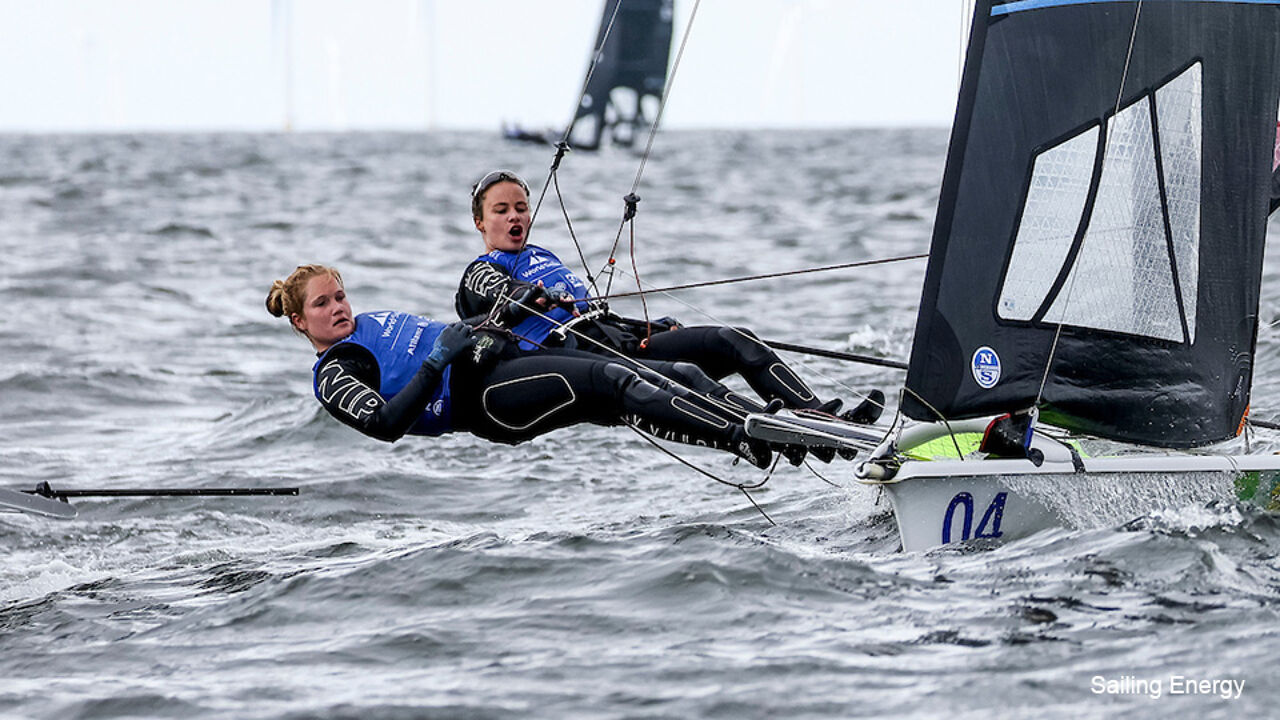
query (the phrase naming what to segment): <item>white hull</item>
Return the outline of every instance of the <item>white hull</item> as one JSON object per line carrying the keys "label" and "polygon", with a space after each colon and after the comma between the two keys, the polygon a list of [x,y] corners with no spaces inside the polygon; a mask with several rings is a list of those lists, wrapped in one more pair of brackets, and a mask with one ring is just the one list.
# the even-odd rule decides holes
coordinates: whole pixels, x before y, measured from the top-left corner
{"label": "white hull", "polygon": [[1001,543],[1053,527],[1094,527],[1118,523],[1155,509],[1183,507],[1216,499],[1229,500],[1240,497],[1238,482],[1244,480],[1245,498],[1265,503],[1280,472],[1280,456],[1135,455],[1117,458],[1083,459],[1084,471],[1079,473],[1071,460],[1046,461],[1038,468],[1028,460],[906,461],[890,482],[872,482],[884,486],[892,501],[904,550],[916,551],[963,540],[982,539]]}
{"label": "white hull", "polygon": [[908,460],[899,448],[920,448],[933,441],[967,434],[981,436],[992,419],[982,418],[942,424],[920,423],[898,430],[781,414],[748,416],[747,434],[767,441],[859,450],[870,457],[856,469],[860,481],[883,487],[891,498],[904,550],[913,551],[974,539],[1003,542],[1055,527],[1083,528],[1117,524],[1154,510],[1179,508],[1215,500],[1245,499],[1265,506],[1280,502],[1280,490],[1271,498],[1280,476],[1280,455],[1239,456],[1147,453],[1105,458],[1083,458],[1067,445],[1037,431],[1031,445],[1043,457],[1039,465],[1027,459],[992,458]]}

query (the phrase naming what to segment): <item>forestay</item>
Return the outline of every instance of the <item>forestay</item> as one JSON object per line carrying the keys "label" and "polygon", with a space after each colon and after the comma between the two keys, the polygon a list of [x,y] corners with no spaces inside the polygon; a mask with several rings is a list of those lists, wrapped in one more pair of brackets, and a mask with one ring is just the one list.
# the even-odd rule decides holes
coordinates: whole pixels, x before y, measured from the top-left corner
{"label": "forestay", "polygon": [[1166,0],[981,0],[975,13],[908,374],[904,411],[917,420],[968,418],[1040,406],[1042,420],[1076,431],[1156,446],[1185,448],[1236,436],[1248,408],[1280,86],[1280,8],[1274,1]]}

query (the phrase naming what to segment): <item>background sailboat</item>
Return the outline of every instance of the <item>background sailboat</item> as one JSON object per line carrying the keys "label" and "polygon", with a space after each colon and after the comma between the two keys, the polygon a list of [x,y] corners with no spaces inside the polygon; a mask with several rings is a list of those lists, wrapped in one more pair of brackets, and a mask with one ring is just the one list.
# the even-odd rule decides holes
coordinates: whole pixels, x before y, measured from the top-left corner
{"label": "background sailboat", "polygon": [[[630,148],[636,136],[653,122],[666,85],[674,18],[673,0],[606,0],[593,47],[598,50],[589,63],[584,89],[569,132],[569,144],[575,150],[597,150],[607,134],[610,143]],[[526,130],[515,125],[504,128],[504,137],[512,140],[549,144],[559,141],[562,134],[550,130],[542,132]]]}

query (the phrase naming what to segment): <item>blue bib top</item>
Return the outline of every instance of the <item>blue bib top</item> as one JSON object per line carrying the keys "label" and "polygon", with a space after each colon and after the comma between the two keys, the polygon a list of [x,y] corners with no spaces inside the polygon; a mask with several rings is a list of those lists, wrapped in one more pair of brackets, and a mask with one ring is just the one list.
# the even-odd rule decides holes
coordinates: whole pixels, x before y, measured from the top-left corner
{"label": "blue bib top", "polygon": [[[519,281],[536,284],[540,280],[545,288],[561,290],[582,301],[576,304],[580,312],[586,312],[590,307],[585,301],[589,296],[587,286],[563,264],[555,254],[539,246],[529,245],[519,252],[509,252],[496,250],[480,256],[478,260],[489,262],[504,268],[511,277]],[[519,347],[524,350],[535,349],[537,343],[542,343],[555,328],[573,318],[572,311],[557,306],[548,312],[526,318],[512,329],[513,333],[520,338]]]}
{"label": "blue bib top", "polygon": [[[404,388],[418,371],[433,347],[435,340],[448,325],[430,319],[406,313],[383,311],[356,315],[355,330],[347,337],[332,346],[322,354],[313,368],[313,388],[317,398],[322,397],[318,372],[326,357],[336,348],[346,344],[354,344],[367,349],[378,364],[380,377],[378,392],[386,399],[392,398]],[[452,367],[446,367],[439,384],[419,418],[407,432],[416,435],[441,435],[452,430],[449,383]]]}

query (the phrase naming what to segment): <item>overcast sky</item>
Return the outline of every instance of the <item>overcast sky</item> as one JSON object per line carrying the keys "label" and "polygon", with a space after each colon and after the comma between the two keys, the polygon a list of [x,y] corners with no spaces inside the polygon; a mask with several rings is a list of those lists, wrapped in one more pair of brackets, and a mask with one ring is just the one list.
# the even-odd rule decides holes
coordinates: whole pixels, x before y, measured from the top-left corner
{"label": "overcast sky", "polygon": [[[493,129],[505,121],[531,127],[564,126],[571,118],[592,48],[604,0],[39,0],[0,0],[0,131],[282,129],[289,118],[297,130],[386,129]],[[685,52],[674,79],[663,125],[671,128],[736,127],[949,126],[954,108],[965,0],[701,0]],[[673,60],[696,2],[677,0]]]}

